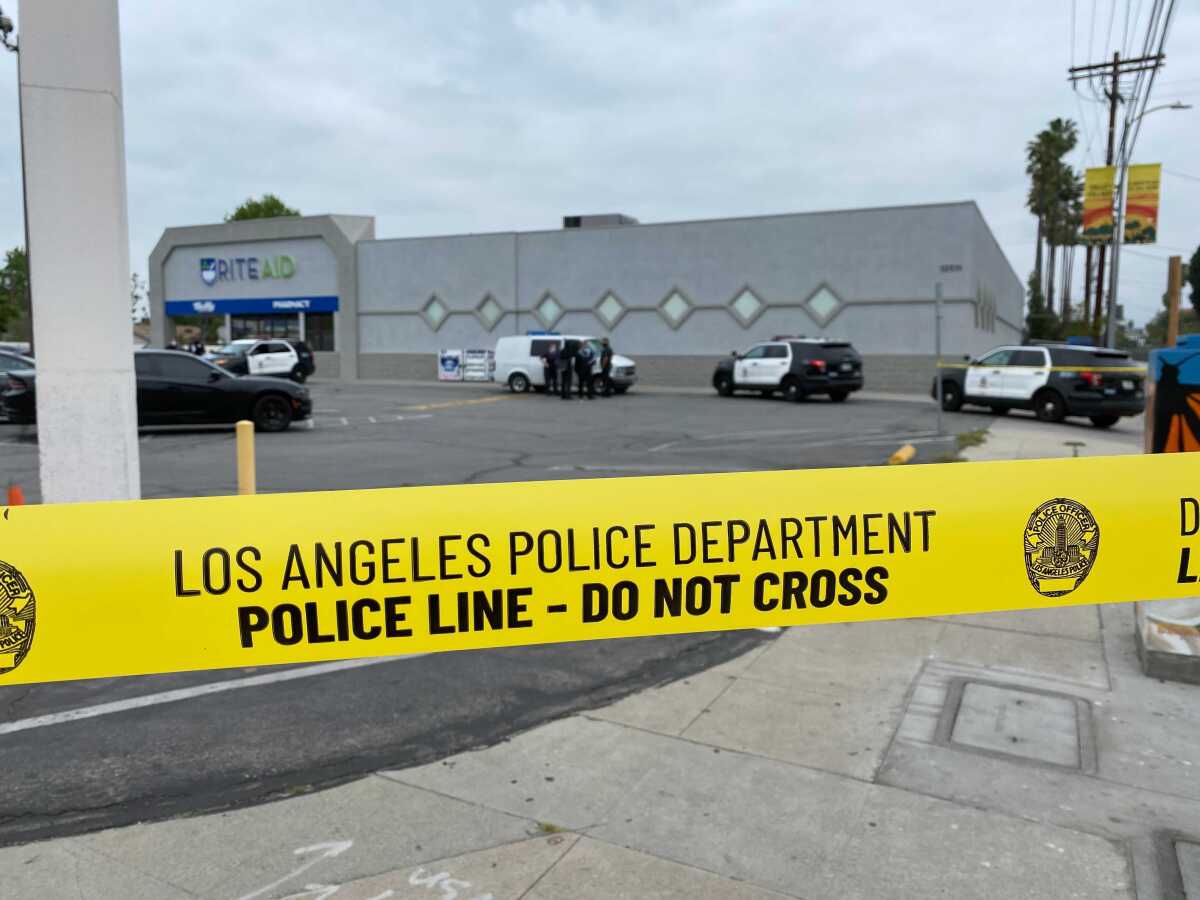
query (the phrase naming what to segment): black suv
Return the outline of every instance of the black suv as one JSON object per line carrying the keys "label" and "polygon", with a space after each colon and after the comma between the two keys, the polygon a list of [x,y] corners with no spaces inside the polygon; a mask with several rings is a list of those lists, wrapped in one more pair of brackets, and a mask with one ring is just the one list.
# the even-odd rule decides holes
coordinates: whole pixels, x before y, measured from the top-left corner
{"label": "black suv", "polygon": [[999,347],[959,364],[941,364],[933,382],[932,395],[936,397],[937,379],[942,378],[942,408],[953,412],[966,404],[987,406],[1000,415],[1013,408],[1033,410],[1040,421],[1059,422],[1068,416],[1087,416],[1096,427],[1109,428],[1124,416],[1134,416],[1143,412],[1145,405],[1144,379],[1147,372],[1123,351],[1084,345],[1046,343]]}
{"label": "black suv", "polygon": [[778,337],[772,340],[754,345],[744,353],[734,352],[731,357],[719,362],[712,378],[713,387],[723,396],[730,396],[736,391],[754,391],[767,395],[780,392],[789,400],[797,401],[814,394],[827,394],[832,401],[841,402],[863,386],[862,360],[849,342],[816,338]]}

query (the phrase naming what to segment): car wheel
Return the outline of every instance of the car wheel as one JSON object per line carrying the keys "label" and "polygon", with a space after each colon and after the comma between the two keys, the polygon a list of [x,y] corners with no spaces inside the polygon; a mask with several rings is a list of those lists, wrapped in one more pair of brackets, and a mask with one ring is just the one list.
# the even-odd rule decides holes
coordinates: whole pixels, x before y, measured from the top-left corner
{"label": "car wheel", "polygon": [[529,391],[531,383],[528,377],[524,373],[516,372],[509,377],[508,384],[511,391],[515,393],[524,393]]}
{"label": "car wheel", "polygon": [[262,397],[256,402],[253,412],[253,420],[257,430],[265,432],[282,432],[288,428],[292,420],[292,412],[291,405],[285,397],[277,394],[269,394]]}
{"label": "car wheel", "polygon": [[714,386],[719,395],[725,397],[732,396],[734,389],[734,385],[731,377],[725,373],[720,373],[714,377]]}
{"label": "car wheel", "polygon": [[605,386],[605,380],[602,374],[597,373],[592,375],[592,381],[593,391],[597,394],[602,394]]}
{"label": "car wheel", "polygon": [[943,381],[942,390],[942,406],[943,410],[954,412],[959,410],[963,404],[963,395],[961,389],[956,382],[949,381]]}
{"label": "car wheel", "polygon": [[1119,421],[1119,416],[1113,415],[1097,415],[1089,417],[1092,423],[1096,428],[1106,429],[1111,427]]}
{"label": "car wheel", "polygon": [[291,370],[290,377],[293,382],[301,384],[305,382],[307,378],[307,374],[301,365],[297,365]]}
{"label": "car wheel", "polygon": [[830,400],[837,403],[845,402],[849,395],[849,391],[840,389],[836,390],[831,390],[829,394]]}
{"label": "car wheel", "polygon": [[991,410],[994,415],[1001,416],[1008,414],[1010,410],[1010,408],[1006,406],[992,406]]}
{"label": "car wheel", "polygon": [[1062,422],[1066,415],[1065,403],[1062,398],[1056,391],[1046,390],[1034,396],[1034,409],[1037,418],[1043,422],[1054,423]]}
{"label": "car wheel", "polygon": [[[798,379],[788,376],[782,383],[781,387],[785,399],[792,402],[798,402],[804,398],[804,390],[802,385]],[[770,396],[767,392],[766,396]]]}

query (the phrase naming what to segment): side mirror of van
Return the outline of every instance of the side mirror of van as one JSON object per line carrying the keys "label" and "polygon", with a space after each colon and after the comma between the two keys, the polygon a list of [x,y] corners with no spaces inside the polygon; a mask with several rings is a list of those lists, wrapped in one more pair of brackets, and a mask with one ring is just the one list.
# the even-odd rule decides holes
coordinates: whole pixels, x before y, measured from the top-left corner
{"label": "side mirror of van", "polygon": [[730,355],[735,359],[740,358],[737,350],[732,350]]}

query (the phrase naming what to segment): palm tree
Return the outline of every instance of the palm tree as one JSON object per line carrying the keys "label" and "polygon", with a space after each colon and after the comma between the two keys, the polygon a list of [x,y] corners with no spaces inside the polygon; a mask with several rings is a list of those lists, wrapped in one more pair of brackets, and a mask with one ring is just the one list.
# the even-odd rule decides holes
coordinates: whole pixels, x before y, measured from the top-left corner
{"label": "palm tree", "polygon": [[1056,251],[1069,227],[1069,199],[1077,181],[1077,175],[1064,161],[1064,157],[1074,148],[1078,140],[1077,128],[1073,121],[1056,118],[1026,146],[1026,172],[1031,177],[1026,207],[1038,218],[1038,240],[1035,265],[1035,272],[1040,285],[1043,280],[1043,240],[1048,244],[1050,256],[1046,282],[1046,300],[1049,308],[1054,309],[1054,286]]}

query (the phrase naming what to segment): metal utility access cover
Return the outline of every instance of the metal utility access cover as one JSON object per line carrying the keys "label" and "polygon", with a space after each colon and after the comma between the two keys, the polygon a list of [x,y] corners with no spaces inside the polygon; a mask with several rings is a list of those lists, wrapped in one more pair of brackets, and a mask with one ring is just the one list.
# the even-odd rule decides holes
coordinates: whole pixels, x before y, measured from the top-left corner
{"label": "metal utility access cover", "polygon": [[1004,755],[1020,757],[1070,768],[1082,768],[1077,702],[1073,698],[977,682],[967,682],[963,687],[961,699],[950,737],[952,743]]}

